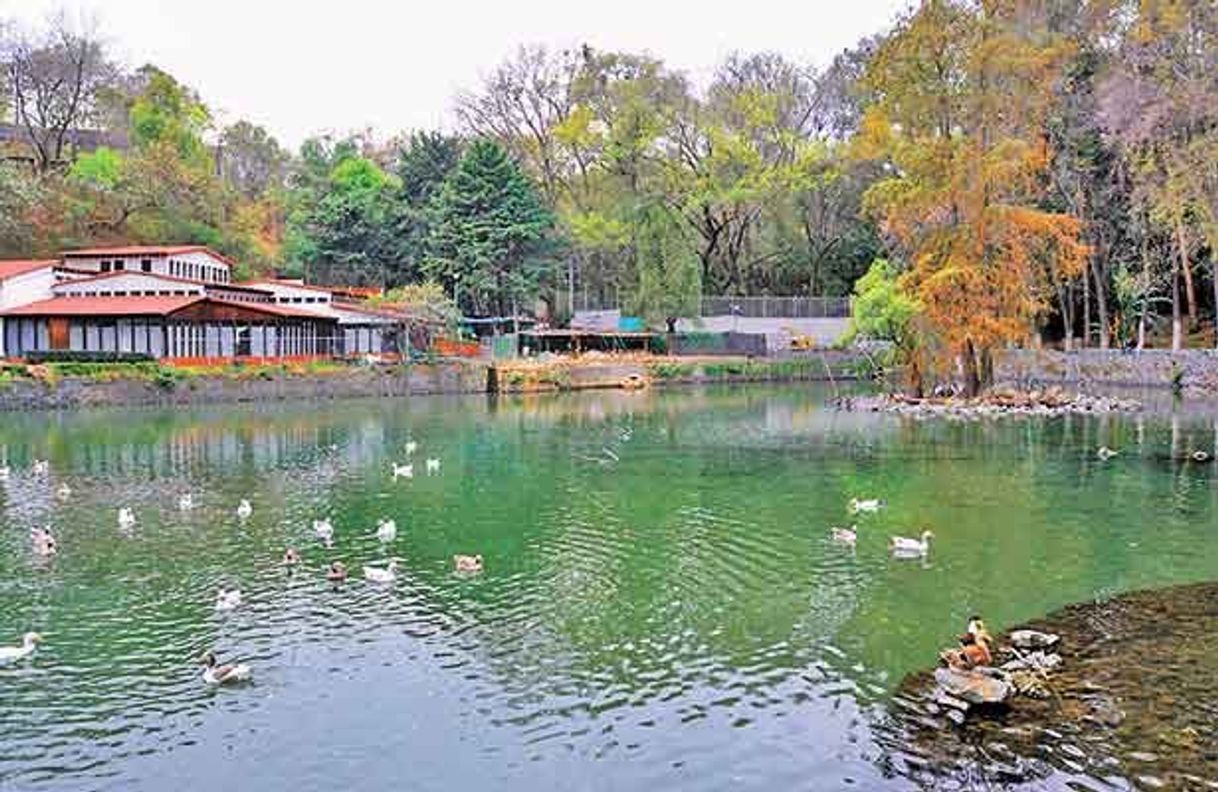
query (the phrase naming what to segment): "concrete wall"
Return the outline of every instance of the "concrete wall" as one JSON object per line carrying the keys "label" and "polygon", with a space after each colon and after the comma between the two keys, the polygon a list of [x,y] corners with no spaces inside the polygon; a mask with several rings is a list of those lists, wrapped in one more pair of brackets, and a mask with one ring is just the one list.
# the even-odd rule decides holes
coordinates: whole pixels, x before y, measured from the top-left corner
{"label": "concrete wall", "polygon": [[227,375],[189,377],[166,388],[154,382],[132,379],[104,382],[81,378],[64,378],[54,382],[19,379],[0,382],[0,411],[180,405],[293,400],[316,400],[367,397],[401,398],[416,395],[447,393],[484,393],[487,386],[487,368],[482,365],[455,363],[446,364],[359,368],[324,374],[275,374],[269,378],[258,376],[240,379]]}
{"label": "concrete wall", "polygon": [[845,334],[849,326],[849,318],[759,318],[720,316],[702,318],[701,323],[682,320],[677,324],[680,331],[735,331],[743,333],[766,335],[767,347],[771,352],[789,349],[792,336],[796,334],[812,337],[818,347],[830,347]]}
{"label": "concrete wall", "polygon": [[1175,353],[1165,350],[1126,351],[1089,349],[1070,352],[1019,350],[1002,351],[995,356],[995,383],[1019,386],[1033,386],[1054,384],[1083,385],[1087,384],[1171,388],[1174,369],[1182,372],[1182,385],[1188,389],[1218,392],[1218,352],[1211,350],[1188,350]]}

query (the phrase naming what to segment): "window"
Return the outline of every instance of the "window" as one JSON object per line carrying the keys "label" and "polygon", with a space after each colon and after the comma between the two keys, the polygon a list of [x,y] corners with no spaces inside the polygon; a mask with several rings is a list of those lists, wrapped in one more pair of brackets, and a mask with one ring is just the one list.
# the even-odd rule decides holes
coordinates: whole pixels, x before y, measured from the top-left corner
{"label": "window", "polygon": [[106,273],[111,271],[111,262],[107,260],[100,261],[100,272]]}
{"label": "window", "polygon": [[125,261],[121,260],[114,260],[114,269],[117,271],[125,270]]}
{"label": "window", "polygon": [[150,259],[143,259],[141,262],[141,272],[148,273],[152,271],[152,263]]}

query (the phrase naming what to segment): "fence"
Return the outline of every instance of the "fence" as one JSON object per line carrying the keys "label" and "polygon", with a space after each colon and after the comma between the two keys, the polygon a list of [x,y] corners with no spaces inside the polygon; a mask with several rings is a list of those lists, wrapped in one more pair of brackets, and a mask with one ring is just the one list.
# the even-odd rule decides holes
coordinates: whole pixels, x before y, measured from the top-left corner
{"label": "fence", "polygon": [[[848,318],[851,314],[850,297],[767,296],[718,296],[708,295],[702,297],[699,315],[703,317],[724,316],[738,316],[752,318]],[[628,295],[607,296],[599,299],[594,295],[576,293],[573,302],[575,311],[582,313],[618,310],[631,302]],[[567,306],[567,296],[565,292],[560,294],[556,305]]]}

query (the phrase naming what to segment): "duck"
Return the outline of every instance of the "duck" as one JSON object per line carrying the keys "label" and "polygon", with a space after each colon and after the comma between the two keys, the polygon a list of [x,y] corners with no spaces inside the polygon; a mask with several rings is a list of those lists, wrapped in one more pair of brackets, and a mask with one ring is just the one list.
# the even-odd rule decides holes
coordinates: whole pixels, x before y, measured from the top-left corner
{"label": "duck", "polygon": [[382,519],[378,523],[376,534],[378,539],[382,542],[393,542],[396,538],[397,530],[395,521]]}
{"label": "duck", "polygon": [[363,574],[365,579],[371,582],[378,583],[393,583],[396,579],[396,573],[400,563],[395,559],[389,562],[384,568],[367,565],[363,565]]}
{"label": "duck", "polygon": [[62,482],[56,491],[57,497],[61,500],[66,500],[71,497],[72,489],[66,482]]}
{"label": "duck", "polygon": [[42,641],[42,636],[35,632],[28,632],[23,635],[21,646],[12,647],[8,646],[0,647],[0,661],[5,663],[17,661],[25,658],[29,656],[35,651],[36,645]]}
{"label": "duck", "polygon": [[316,537],[322,541],[327,547],[332,544],[334,529],[328,518],[313,521],[313,530]]}
{"label": "duck", "polygon": [[121,507],[118,512],[118,524],[121,529],[128,529],[135,525],[136,519],[133,510],[127,507]]}
{"label": "duck", "polygon": [[11,476],[11,467],[5,463],[4,465],[0,465],[0,481],[8,481]]}
{"label": "duck", "polygon": [[210,685],[221,685],[245,681],[251,678],[252,674],[250,667],[245,664],[219,664],[213,651],[207,651],[198,661],[205,666],[202,676],[203,681]]}
{"label": "duck", "polygon": [[404,478],[413,478],[413,464],[400,465],[394,462],[393,467],[393,479]]}
{"label": "duck", "polygon": [[478,573],[483,571],[483,558],[480,554],[474,555],[464,555],[458,554],[454,556],[454,564],[456,572]]}
{"label": "duck", "polygon": [[55,539],[51,532],[49,527],[32,529],[30,534],[31,540],[35,554],[46,557],[52,556],[57,553],[57,544]]}
{"label": "duck", "polygon": [[242,499],[239,504],[236,510],[236,514],[239,519],[243,520],[247,519],[251,516],[253,511],[252,506],[247,499]]}
{"label": "duck", "polygon": [[1101,446],[1096,453],[1097,458],[1102,461],[1106,461],[1118,455],[1119,452],[1106,446]]}
{"label": "duck", "polygon": [[32,467],[33,473],[36,475],[45,475],[49,473],[49,462],[46,460],[34,459]]}
{"label": "duck", "polygon": [[282,560],[283,565],[289,567],[294,567],[300,563],[301,559],[299,552],[293,547],[288,547],[284,552]]}
{"label": "duck", "polygon": [[1203,450],[1195,450],[1189,455],[1192,461],[1200,463],[1209,462],[1212,458],[1210,454]]}
{"label": "duck", "polygon": [[989,645],[989,640],[971,632],[959,636],[960,648],[944,650],[939,657],[950,667],[963,670],[992,665],[993,658]]}
{"label": "duck", "polygon": [[404,449],[406,454],[410,455],[414,454],[417,450],[418,446],[417,442],[413,441],[406,441]]}
{"label": "duck", "polygon": [[862,499],[852,498],[849,503],[849,510],[853,513],[873,513],[878,511],[884,506],[883,501],[876,499]]}
{"label": "duck", "polygon": [[857,540],[857,526],[852,525],[848,528],[833,527],[831,530],[831,538],[836,542],[850,545],[854,545]]}
{"label": "duck", "polygon": [[194,506],[193,495],[190,493],[184,493],[179,496],[178,503],[178,509],[183,512],[192,510]]}
{"label": "duck", "polygon": [[430,458],[426,460],[426,471],[429,475],[433,475],[439,473],[441,464],[440,460],[437,458]]}
{"label": "duck", "polygon": [[980,615],[972,615],[967,623],[966,632],[975,636],[978,640],[986,643],[987,647],[992,644],[993,640]]}
{"label": "duck", "polygon": [[219,611],[230,611],[234,610],[241,605],[243,600],[242,595],[239,589],[228,589],[222,588],[218,591],[215,602],[214,610]]}
{"label": "duck", "polygon": [[928,554],[930,546],[930,539],[934,537],[933,532],[926,530],[921,533],[919,540],[903,537],[892,537],[890,541],[890,550],[897,555],[924,556]]}
{"label": "duck", "polygon": [[342,561],[333,561],[327,570],[326,575],[327,580],[336,584],[346,581],[348,574],[346,566]]}

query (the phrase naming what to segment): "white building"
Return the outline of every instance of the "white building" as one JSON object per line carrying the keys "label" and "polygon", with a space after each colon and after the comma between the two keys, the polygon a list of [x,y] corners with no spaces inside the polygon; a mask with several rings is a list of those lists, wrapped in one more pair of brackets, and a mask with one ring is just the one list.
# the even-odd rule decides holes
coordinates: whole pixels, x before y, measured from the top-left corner
{"label": "white building", "polygon": [[63,267],[68,270],[91,273],[138,272],[169,276],[205,283],[230,283],[233,261],[203,246],[127,246],[122,247],[85,249],[63,252]]}
{"label": "white building", "polygon": [[51,295],[51,288],[55,281],[54,268],[60,263],[55,260],[21,260],[17,261],[0,261],[0,358],[5,357],[3,311],[44,299]]}

